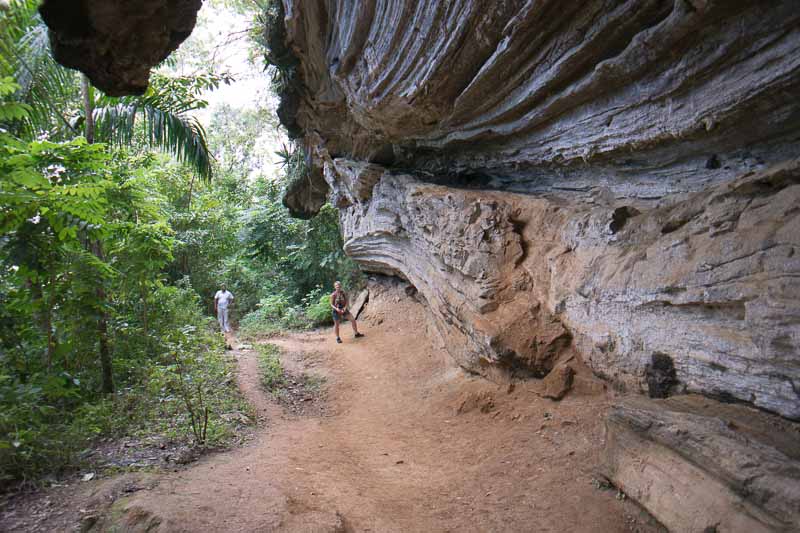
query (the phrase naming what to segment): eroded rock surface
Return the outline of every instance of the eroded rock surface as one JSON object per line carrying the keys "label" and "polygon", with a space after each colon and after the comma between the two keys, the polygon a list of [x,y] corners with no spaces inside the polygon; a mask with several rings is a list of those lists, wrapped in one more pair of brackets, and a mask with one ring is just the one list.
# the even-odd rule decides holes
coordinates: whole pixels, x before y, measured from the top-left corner
{"label": "eroded rock surface", "polygon": [[[618,202],[598,205],[514,194],[449,188],[386,172],[376,181],[377,169],[339,160],[326,161],[326,171],[339,206],[347,253],[369,270],[402,276],[415,285],[430,305],[453,357],[463,366],[479,373],[491,364],[543,377],[565,351],[575,348],[595,372],[627,388],[645,393],[652,390],[654,360],[669,359],[674,372],[656,397],[689,390],[747,402],[800,420],[800,365],[797,348],[800,342],[800,162],[795,161],[763,172],[751,174],[664,207],[644,210],[620,224]],[[353,193],[373,185],[371,198]]]}
{"label": "eroded rock surface", "polygon": [[147,89],[150,69],[165,59],[192,33],[196,20],[196,14],[202,4],[202,0],[44,0],[39,11],[50,30],[50,42],[55,59],[63,65],[85,72],[96,87],[113,96],[142,93]]}
{"label": "eroded rock surface", "polygon": [[643,504],[671,531],[692,532],[715,531],[757,532],[780,531],[796,531],[800,520],[800,427],[742,406],[724,405],[698,396],[684,396],[665,400],[626,399],[613,409],[606,422],[606,443],[603,471],[621,490]]}

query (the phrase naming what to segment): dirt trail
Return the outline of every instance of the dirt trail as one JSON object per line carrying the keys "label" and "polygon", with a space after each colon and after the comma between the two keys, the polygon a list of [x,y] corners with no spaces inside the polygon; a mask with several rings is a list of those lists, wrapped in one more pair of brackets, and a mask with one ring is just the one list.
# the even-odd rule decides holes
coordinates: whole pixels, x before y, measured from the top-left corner
{"label": "dirt trail", "polygon": [[[133,482],[117,478],[114,498],[120,497],[93,530],[204,532],[299,531],[495,531],[580,532],[651,531],[658,530],[632,502],[618,499],[616,491],[594,488],[592,480],[602,442],[602,415],[608,404],[604,394],[582,395],[573,393],[557,404],[536,395],[537,382],[520,383],[512,391],[455,369],[441,350],[429,341],[420,304],[406,302],[391,306],[392,321],[376,314],[362,325],[367,337],[355,341],[347,326],[343,344],[336,345],[329,331],[293,335],[269,341],[282,347],[284,365],[295,373],[302,371],[325,376],[324,408],[307,417],[286,410],[260,388],[256,352],[237,349],[240,385],[260,414],[258,436],[248,446],[206,457],[187,470],[137,480],[135,493],[125,488]],[[94,489],[94,499],[110,499]],[[86,505],[76,498],[72,505]]]}
{"label": "dirt trail", "polygon": [[298,417],[283,410],[259,386],[255,351],[238,351],[241,386],[266,422],[255,442],[248,447],[209,457],[191,469],[165,477],[154,489],[139,492],[116,505],[126,527],[143,529],[159,524],[163,531],[629,531],[651,531],[646,518],[632,503],[618,500],[614,491],[596,489],[592,483],[592,472],[602,440],[601,414],[606,408],[605,396],[571,396],[558,404],[539,398],[530,386],[519,386],[512,392],[454,369],[427,340],[418,310],[406,309],[399,313],[404,319],[364,326],[367,336],[355,342],[347,331],[344,344],[336,345],[328,331],[294,335],[272,341],[284,349],[286,366],[326,376],[325,415]]}

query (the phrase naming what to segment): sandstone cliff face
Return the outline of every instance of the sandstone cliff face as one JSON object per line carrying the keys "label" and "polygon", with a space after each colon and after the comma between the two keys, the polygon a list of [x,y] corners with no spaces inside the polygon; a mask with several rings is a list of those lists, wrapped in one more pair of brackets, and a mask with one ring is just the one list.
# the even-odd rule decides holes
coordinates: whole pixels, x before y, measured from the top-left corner
{"label": "sandstone cliff face", "polygon": [[341,212],[347,252],[368,269],[409,279],[427,299],[453,357],[466,369],[490,375],[502,368],[518,375],[544,376],[565,353],[579,353],[595,372],[623,388],[663,396],[687,390],[749,403],[800,420],[800,263],[795,254],[800,236],[797,157],[800,153],[800,81],[800,13],[793,2],[637,1],[583,3],[506,1],[487,6],[475,1],[439,2],[326,1],[311,4],[284,0],[287,39],[297,57],[302,96],[295,115],[315,168],[310,179],[292,189],[286,201],[297,213],[310,215],[319,207],[326,184]]}

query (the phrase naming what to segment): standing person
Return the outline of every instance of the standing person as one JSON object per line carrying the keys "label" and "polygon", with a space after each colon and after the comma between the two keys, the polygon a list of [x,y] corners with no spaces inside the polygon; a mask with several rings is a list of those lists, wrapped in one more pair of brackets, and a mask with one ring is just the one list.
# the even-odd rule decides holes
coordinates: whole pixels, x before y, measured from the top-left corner
{"label": "standing person", "polygon": [[342,290],[340,281],[336,281],[334,284],[335,291],[330,295],[330,302],[332,309],[336,339],[337,343],[342,343],[339,333],[340,320],[348,318],[351,322],[355,338],[363,337],[364,335],[358,332],[357,323],[355,317],[349,312],[348,308],[349,302],[346,293]]}
{"label": "standing person", "polygon": [[226,285],[222,283],[221,289],[216,292],[214,299],[214,307],[222,332],[226,333],[231,331],[228,320],[229,315],[228,312],[228,306],[234,299],[233,294],[227,290]]}

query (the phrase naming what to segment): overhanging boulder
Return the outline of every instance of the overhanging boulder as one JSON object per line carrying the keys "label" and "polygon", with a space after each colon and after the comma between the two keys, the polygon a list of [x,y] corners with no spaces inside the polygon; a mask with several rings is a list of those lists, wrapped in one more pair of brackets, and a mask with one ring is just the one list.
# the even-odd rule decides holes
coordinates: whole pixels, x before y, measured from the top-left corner
{"label": "overhanging boulder", "polygon": [[51,46],[55,59],[63,65],[84,72],[96,87],[113,96],[141,94],[148,88],[150,70],[169,56],[192,32],[203,0],[44,0],[40,8],[41,16],[50,29]]}

